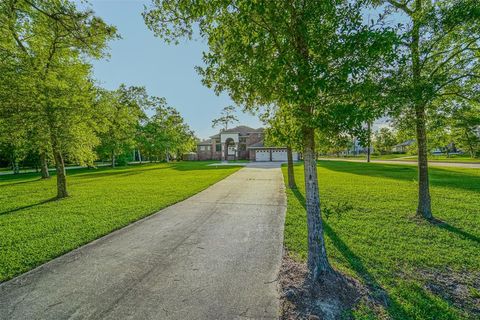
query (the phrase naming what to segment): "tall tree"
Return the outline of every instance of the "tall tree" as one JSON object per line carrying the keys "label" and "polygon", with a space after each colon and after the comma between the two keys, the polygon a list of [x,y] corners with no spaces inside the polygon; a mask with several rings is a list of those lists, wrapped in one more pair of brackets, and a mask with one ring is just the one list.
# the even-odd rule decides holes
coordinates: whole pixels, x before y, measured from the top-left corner
{"label": "tall tree", "polygon": [[87,59],[100,57],[104,55],[107,41],[115,37],[115,28],[106,24],[90,10],[78,10],[72,2],[65,0],[42,1],[34,0],[6,0],[0,4],[0,26],[7,36],[10,44],[6,49],[10,55],[17,56],[27,63],[36,97],[30,105],[25,104],[28,108],[22,111],[24,116],[31,120],[39,134],[37,136],[44,152],[51,150],[56,168],[57,188],[57,199],[68,196],[66,180],[65,163],[66,157],[81,163],[91,161],[94,157],[92,149],[98,141],[94,133],[93,110],[92,106],[93,94],[93,82],[90,78],[91,72]]}
{"label": "tall tree", "polygon": [[178,160],[184,152],[192,151],[195,144],[195,138],[193,132],[185,122],[178,111],[172,107],[167,106],[165,99],[156,97],[151,97],[152,106],[155,111],[154,115],[147,119],[141,128],[141,133],[139,139],[139,143],[144,153],[155,159],[169,161],[171,155],[175,156]]}
{"label": "tall tree", "polygon": [[402,112],[414,120],[418,150],[418,199],[417,214],[426,219],[432,219],[431,200],[429,188],[427,131],[426,126],[428,114],[435,114],[436,100],[457,99],[469,100],[480,91],[479,85],[473,86],[468,84],[473,81],[477,83],[480,76],[480,23],[480,3],[476,0],[377,0],[373,3],[383,4],[386,15],[393,14],[401,16],[409,22],[398,26],[397,30],[402,39],[403,47],[398,49],[397,72],[393,76],[392,91],[396,101]]}
{"label": "tall tree", "polygon": [[141,121],[146,118],[145,111],[149,108],[148,101],[148,96],[144,87],[126,87],[123,83],[117,90],[111,91],[103,91],[99,100],[100,109],[102,110],[101,118],[106,120],[106,130],[99,135],[101,143],[98,149],[100,153],[111,157],[111,166],[115,168],[117,156],[131,151],[135,147],[137,129]]}
{"label": "tall tree", "polygon": [[227,106],[222,109],[220,117],[212,120],[212,127],[214,128],[218,126],[221,126],[223,131],[228,130],[229,123],[230,124],[232,124],[238,122],[238,118],[235,114],[235,107],[233,106]]}
{"label": "tall tree", "polygon": [[381,154],[386,154],[391,153],[393,148],[398,142],[395,133],[390,129],[386,127],[382,127],[374,134],[374,138],[373,142],[374,148],[377,151]]}
{"label": "tall tree", "polygon": [[265,133],[265,139],[268,144],[286,146],[287,148],[287,158],[288,186],[292,189],[297,188],[294,172],[293,157],[293,148],[297,149],[301,147],[301,133],[299,129],[301,126],[297,123],[295,123],[295,119],[291,117],[287,108],[276,107],[265,113],[262,117],[267,126]]}
{"label": "tall tree", "polygon": [[378,54],[390,46],[386,38],[362,24],[360,7],[347,1],[321,0],[263,1],[237,0],[204,1],[184,0],[174,2],[165,0],[154,2],[152,6],[144,15],[147,25],[159,36],[166,40],[175,42],[182,36],[191,37],[198,22],[200,34],[208,39],[209,51],[204,54],[205,68],[198,68],[206,85],[215,88],[216,92],[227,91],[235,102],[251,110],[263,105],[274,104],[289,106],[289,112],[301,125],[300,129],[304,161],[308,239],[308,265],[311,279],[315,281],[332,274],[324,242],[316,164],[315,130],[329,130],[329,125],[337,125],[337,118],[356,108],[352,92],[356,92],[357,84],[362,82],[363,71],[379,59]]}
{"label": "tall tree", "polygon": [[[14,47],[11,41],[3,33],[0,37],[0,54],[0,148],[9,161],[14,173],[19,173],[19,162],[23,160],[33,145],[29,141],[29,131],[31,124],[25,116],[23,112],[28,106],[34,93],[29,76],[28,68],[22,66],[24,62],[20,57],[16,56],[11,48]],[[10,47],[10,50],[6,50]]]}
{"label": "tall tree", "polygon": [[453,109],[451,112],[452,115],[449,120],[449,127],[451,130],[451,134],[456,145],[456,146],[469,153],[472,158],[480,157],[480,102],[476,103],[469,103],[461,102],[459,103],[454,103],[452,107]]}

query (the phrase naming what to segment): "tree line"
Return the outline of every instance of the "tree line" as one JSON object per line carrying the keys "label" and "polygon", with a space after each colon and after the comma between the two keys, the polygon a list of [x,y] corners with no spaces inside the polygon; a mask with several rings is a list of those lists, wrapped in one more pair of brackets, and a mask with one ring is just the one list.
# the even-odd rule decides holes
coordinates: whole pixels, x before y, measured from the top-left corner
{"label": "tree line", "polygon": [[[381,155],[397,153],[401,154],[416,155],[418,149],[415,142],[415,135],[411,127],[405,127],[399,122],[390,123],[391,126],[382,126],[375,131],[371,130],[370,135],[366,136],[362,139],[346,132],[340,133],[336,136],[325,137],[325,136],[318,137],[317,144],[317,150],[320,155],[344,155],[348,156],[363,153],[367,154],[369,150],[377,155]],[[468,156],[473,159],[480,157],[480,109],[470,105],[468,109],[463,109],[446,118],[438,118],[434,119],[433,123],[427,121],[427,135],[429,150],[430,154],[443,154],[448,157],[453,153],[461,153]],[[403,143],[408,143],[402,148],[394,148]]]}
{"label": "tree line", "polygon": [[55,166],[57,185],[57,198],[68,197],[65,163],[72,163],[92,166],[94,160],[108,158],[114,167],[119,157],[135,149],[145,157],[154,160],[166,160],[192,148],[194,135],[179,113],[173,108],[168,106],[163,98],[149,96],[143,87],[121,85],[117,90],[107,90],[97,85],[93,79],[91,60],[108,56],[108,42],[119,38],[116,28],[106,23],[90,9],[79,9],[73,2],[65,0],[42,1],[38,0],[5,0],[0,3],[0,156],[8,159],[14,171],[18,171],[19,162],[25,160],[41,168],[42,178],[49,178],[48,166],[51,162]]}
{"label": "tree line", "polygon": [[[182,0],[176,1],[158,0],[144,10],[144,20],[155,35],[168,42],[177,43],[182,36],[190,39],[197,33],[207,40],[208,48],[203,55],[204,66],[197,68],[204,84],[218,92],[227,92],[237,104],[250,111],[268,110],[266,117],[276,138],[302,151],[304,162],[308,240],[308,266],[312,280],[317,281],[333,274],[327,255],[324,242],[319,190],[316,163],[316,148],[320,139],[333,139],[344,134],[352,134],[368,141],[371,136],[371,123],[387,114],[412,131],[416,140],[418,159],[418,196],[417,215],[433,222],[428,171],[428,123],[441,116],[453,117],[454,121],[459,120],[454,111],[464,108],[478,116],[480,64],[480,3],[476,0],[325,0],[258,1],[242,0]],[[376,18],[367,20],[368,13]]]}

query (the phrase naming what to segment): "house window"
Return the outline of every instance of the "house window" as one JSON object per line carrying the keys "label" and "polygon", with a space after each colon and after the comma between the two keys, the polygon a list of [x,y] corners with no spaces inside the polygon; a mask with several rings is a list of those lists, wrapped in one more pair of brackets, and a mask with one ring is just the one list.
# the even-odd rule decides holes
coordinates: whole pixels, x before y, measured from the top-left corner
{"label": "house window", "polygon": [[211,150],[211,146],[206,146],[206,150],[209,151]]}
{"label": "house window", "polygon": [[219,152],[221,151],[221,143],[217,143],[216,146],[216,151]]}
{"label": "house window", "polygon": [[205,151],[205,146],[200,146],[200,151]]}

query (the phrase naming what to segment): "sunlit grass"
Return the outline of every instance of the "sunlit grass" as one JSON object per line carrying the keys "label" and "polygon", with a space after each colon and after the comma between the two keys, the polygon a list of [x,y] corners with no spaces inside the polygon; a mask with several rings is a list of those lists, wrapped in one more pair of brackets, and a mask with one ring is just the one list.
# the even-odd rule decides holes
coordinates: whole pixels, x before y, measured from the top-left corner
{"label": "sunlit grass", "polygon": [[[393,319],[453,319],[476,318],[479,314],[467,313],[468,308],[454,305],[452,299],[444,297],[456,290],[465,295],[464,302],[470,306],[480,303],[479,297],[473,294],[478,291],[480,272],[480,170],[457,168],[430,168],[432,202],[434,215],[445,223],[437,225],[414,218],[417,201],[416,167],[409,166],[326,161],[320,161],[318,171],[322,208],[351,207],[350,211],[331,213],[328,218],[324,217],[326,242],[329,259],[335,268],[359,279],[370,287],[386,293],[390,306],[383,312]],[[305,260],[307,253],[307,235],[304,205],[303,166],[294,167],[299,190],[287,190],[288,206],[285,229],[285,244],[290,253],[299,260]],[[363,319],[381,318],[364,306],[355,311],[356,318]],[[439,278],[453,286],[449,289],[441,286]]]}
{"label": "sunlit grass", "polygon": [[158,164],[138,165],[113,169],[105,168],[94,170],[68,170],[69,198],[59,201],[52,200],[56,193],[54,177],[48,180],[40,180],[38,174],[28,174],[0,176],[0,282],[13,277],[51,259],[157,211],[167,206],[182,200],[202,190],[236,171],[238,167],[226,166],[215,168],[204,162],[182,162],[170,164]]}

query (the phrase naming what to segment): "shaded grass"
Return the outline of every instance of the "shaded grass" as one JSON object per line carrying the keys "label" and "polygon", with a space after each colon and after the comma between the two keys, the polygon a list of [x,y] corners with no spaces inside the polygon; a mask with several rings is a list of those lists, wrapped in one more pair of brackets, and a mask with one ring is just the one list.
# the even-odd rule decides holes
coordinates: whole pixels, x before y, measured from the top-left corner
{"label": "shaded grass", "polygon": [[0,176],[0,283],[71,250],[179,201],[183,200],[235,172],[239,167],[228,166],[218,168],[207,166],[207,162],[181,162],[170,164],[156,164],[136,165],[130,167],[70,170],[67,172],[70,197],[60,201],[53,200],[56,191],[55,179],[41,180],[38,174],[28,174]]}
{"label": "shaded grass", "polygon": [[[376,294],[387,301],[388,308],[374,311],[365,305],[352,312],[354,317],[360,319],[375,319],[388,316],[394,319],[461,319],[478,317],[457,304],[429,290],[426,285],[429,280],[423,273],[469,275],[474,278],[480,276],[480,170],[457,168],[431,168],[432,195],[434,215],[445,223],[436,225],[425,222],[414,217],[417,199],[416,168],[409,166],[324,161],[319,163],[318,174],[323,208],[347,207],[352,209],[345,212],[333,212],[324,220],[327,250],[331,262],[335,268],[362,281]],[[288,205],[285,229],[285,245],[297,260],[305,261],[307,253],[307,236],[303,184],[299,183],[299,190],[287,190]],[[298,182],[303,178],[303,166],[295,166]],[[466,295],[466,303],[475,303],[473,296]],[[285,177],[287,168],[283,168]]]}

